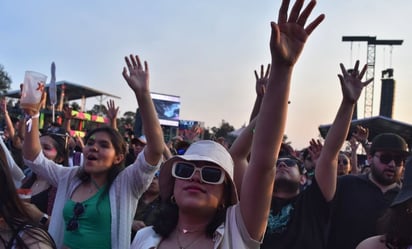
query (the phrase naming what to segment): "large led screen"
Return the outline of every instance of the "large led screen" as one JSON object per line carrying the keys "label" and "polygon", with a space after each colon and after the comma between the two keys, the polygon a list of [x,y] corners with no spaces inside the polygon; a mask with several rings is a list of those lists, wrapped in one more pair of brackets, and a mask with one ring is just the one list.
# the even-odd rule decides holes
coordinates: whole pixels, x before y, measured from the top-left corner
{"label": "large led screen", "polygon": [[180,102],[180,97],[178,96],[169,95],[156,93],[151,93],[151,96],[161,125],[175,126],[176,128],[179,124]]}

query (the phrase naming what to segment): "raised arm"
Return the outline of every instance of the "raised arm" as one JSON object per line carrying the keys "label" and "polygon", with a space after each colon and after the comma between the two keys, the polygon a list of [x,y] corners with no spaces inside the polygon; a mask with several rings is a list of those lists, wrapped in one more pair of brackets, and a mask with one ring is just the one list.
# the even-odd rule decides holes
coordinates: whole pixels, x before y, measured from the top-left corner
{"label": "raised arm", "polygon": [[355,137],[351,136],[351,137],[349,140],[351,150],[350,165],[351,165],[350,174],[355,175],[361,174],[360,173],[360,169],[358,165],[357,152],[358,147],[360,143],[358,143]]}
{"label": "raised arm", "polygon": [[315,5],[316,1],[312,1],[301,11],[304,0],[297,0],[288,17],[289,0],[283,0],[279,12],[278,23],[271,22],[272,32],[270,42],[270,46],[272,58],[271,68],[268,85],[265,93],[257,120],[251,154],[250,162],[243,179],[240,200],[240,205],[241,213],[248,231],[252,238],[260,241],[265,232],[273,188],[275,172],[275,164],[280,148],[284,133],[291,79],[293,68],[301,53],[308,37],[324,18],[324,14],[319,16],[305,28],[306,21]]}
{"label": "raised arm", "polygon": [[266,69],[266,73],[264,70],[264,66],[262,65],[261,64],[260,73],[260,78],[256,70],[254,72],[256,80],[255,89],[256,87],[256,97],[254,105],[249,122],[251,122],[258,114],[266,88],[267,82],[268,84],[270,69],[270,65],[269,63]]}
{"label": "raised arm", "polygon": [[338,111],[334,121],[330,129],[329,130],[325,140],[324,146],[316,166],[315,177],[322,193],[326,201],[332,200],[335,194],[337,177],[337,168],[338,154],[348,134],[353,111],[356,103],[362,91],[363,87],[370,83],[373,79],[370,79],[365,82],[361,82],[367,68],[367,65],[364,66],[361,72],[358,71],[359,61],[357,61],[354,69],[350,74],[341,63],[340,64],[342,75],[338,75],[340,81],[343,97]]}
{"label": "raised arm", "polygon": [[7,130],[9,134],[10,138],[13,138],[15,134],[15,130],[11,119],[8,112],[7,107],[7,101],[5,97],[1,99],[0,104],[1,110],[4,115],[4,119]]}
{"label": "raised arm", "polygon": [[117,123],[117,116],[119,109],[120,108],[115,106],[114,100],[109,100],[107,103],[107,116],[110,121],[110,124],[113,129],[118,130]]}
{"label": "raised arm", "polygon": [[256,123],[256,118],[259,112],[262,101],[269,79],[270,67],[269,63],[265,72],[263,64],[261,65],[260,72],[260,77],[256,69],[254,72],[256,80],[255,88],[256,92],[256,98],[253,109],[251,115],[249,124],[241,133],[236,139],[232,145],[229,150],[235,165],[234,170],[234,179],[238,194],[240,196],[241,187],[244,174],[249,163],[249,157],[251,149],[254,131]]}
{"label": "raised arm", "polygon": [[164,146],[163,133],[150,95],[149,82],[149,70],[146,60],[144,63],[144,69],[138,56],[130,55],[131,58],[125,57],[127,68],[123,67],[123,76],[135,94],[140,112],[147,142],[144,152],[145,158],[148,163],[153,165],[157,165],[162,156]]}
{"label": "raised arm", "polygon": [[40,135],[39,130],[39,121],[40,109],[42,105],[46,100],[46,95],[43,91],[41,101],[36,105],[36,109],[34,108],[22,109],[25,113],[26,117],[26,123],[29,123],[26,126],[26,130],[23,145],[23,157],[28,160],[33,161],[37,157],[41,150],[41,147],[39,135]]}
{"label": "raised arm", "polygon": [[243,178],[249,163],[248,159],[251,149],[254,131],[256,123],[256,117],[249,124],[241,133],[236,139],[230,148],[229,151],[232,157],[234,164],[234,180],[239,196],[241,191]]}
{"label": "raised arm", "polygon": [[71,121],[73,117],[72,114],[72,108],[67,105],[64,105],[63,108],[63,112],[64,118],[62,126],[66,131],[67,132],[70,134],[71,130]]}

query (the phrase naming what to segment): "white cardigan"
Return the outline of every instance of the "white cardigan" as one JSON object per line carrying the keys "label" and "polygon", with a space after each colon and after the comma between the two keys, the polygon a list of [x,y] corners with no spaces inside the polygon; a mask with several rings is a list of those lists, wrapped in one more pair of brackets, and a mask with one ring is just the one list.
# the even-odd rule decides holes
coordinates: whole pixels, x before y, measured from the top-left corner
{"label": "white cardigan", "polygon": [[[150,165],[145,161],[144,153],[140,153],[134,163],[123,170],[115,179],[109,191],[111,212],[111,239],[112,249],[120,249],[129,248],[131,239],[131,230],[133,218],[139,198],[149,186],[155,173],[161,164],[161,160],[154,166]],[[52,185],[57,187],[57,191],[48,231],[56,242],[57,248],[61,248],[63,244],[63,240],[65,225],[63,217],[63,209],[65,204],[70,198],[75,189],[81,184],[81,180],[77,176],[80,166],[66,167],[59,165],[48,159],[41,152],[34,161],[25,160],[26,165],[31,168],[34,172],[48,181]]]}

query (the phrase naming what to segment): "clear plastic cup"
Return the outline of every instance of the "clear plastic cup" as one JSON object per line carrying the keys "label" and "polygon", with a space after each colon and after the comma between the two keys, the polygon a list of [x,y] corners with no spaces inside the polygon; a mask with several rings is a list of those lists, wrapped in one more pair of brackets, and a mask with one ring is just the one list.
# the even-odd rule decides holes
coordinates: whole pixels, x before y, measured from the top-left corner
{"label": "clear plastic cup", "polygon": [[23,87],[20,100],[20,105],[22,109],[27,109],[35,111],[39,110],[38,109],[38,105],[41,100],[42,94],[44,90],[47,78],[47,76],[43,74],[37,72],[31,71],[26,71],[24,79]]}

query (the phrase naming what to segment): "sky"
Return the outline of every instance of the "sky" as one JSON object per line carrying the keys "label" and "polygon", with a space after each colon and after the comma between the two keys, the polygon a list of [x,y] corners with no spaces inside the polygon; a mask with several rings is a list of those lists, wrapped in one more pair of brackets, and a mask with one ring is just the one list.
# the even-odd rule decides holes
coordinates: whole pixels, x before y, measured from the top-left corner
{"label": "sky", "polygon": [[[276,21],[280,0],[265,0],[255,1],[243,0],[173,1],[159,0],[111,1],[107,0],[73,1],[57,1],[45,0],[37,1],[1,0],[0,5],[0,63],[11,77],[13,82],[11,89],[15,90],[23,80],[25,70],[37,71],[50,76],[50,63],[55,61],[57,81],[64,80],[98,89],[122,97],[114,100],[120,108],[120,116],[127,111],[135,111],[137,103],[133,94],[121,74],[124,64],[124,56],[133,53],[148,61],[152,92],[181,96],[180,119],[205,122],[206,127],[220,126],[222,119],[238,128],[247,123],[256,97],[254,70],[270,61],[269,39],[271,21]],[[319,125],[330,124],[333,120],[342,98],[338,77],[340,61],[348,68],[358,59],[365,64],[367,57],[367,42],[342,42],[342,36],[375,36],[381,40],[385,39],[404,40],[403,46],[376,46],[373,117],[379,114],[381,70],[394,67],[394,78],[396,82],[393,119],[407,123],[412,123],[410,95],[412,86],[409,81],[412,77],[410,62],[412,55],[410,22],[412,24],[412,1],[400,0],[351,0],[341,1],[319,0],[310,20],[323,12],[326,16],[324,22],[312,33],[296,66],[293,75],[287,126],[285,132],[293,146],[300,149],[308,145],[311,138],[317,138]],[[359,100],[359,118],[363,117],[364,95]],[[87,99],[87,109],[97,103],[97,98]]]}

